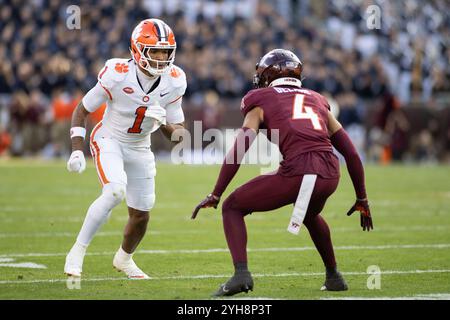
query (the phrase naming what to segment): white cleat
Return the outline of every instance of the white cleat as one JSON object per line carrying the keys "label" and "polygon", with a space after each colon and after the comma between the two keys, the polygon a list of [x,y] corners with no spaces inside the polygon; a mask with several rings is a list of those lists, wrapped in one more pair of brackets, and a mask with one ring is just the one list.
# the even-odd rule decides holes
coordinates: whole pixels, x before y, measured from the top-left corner
{"label": "white cleat", "polygon": [[119,253],[116,253],[113,260],[113,267],[119,271],[120,272],[124,272],[129,279],[134,279],[138,280],[145,279],[150,279],[150,277],[146,274],[138,267],[137,266],[131,257],[127,259],[125,259],[121,258]]}
{"label": "white cleat", "polygon": [[86,247],[81,245],[77,243],[75,243],[73,247],[71,249],[66,257],[66,259],[64,269],[64,273],[69,276],[77,277],[81,277],[82,269],[83,262],[86,251]]}

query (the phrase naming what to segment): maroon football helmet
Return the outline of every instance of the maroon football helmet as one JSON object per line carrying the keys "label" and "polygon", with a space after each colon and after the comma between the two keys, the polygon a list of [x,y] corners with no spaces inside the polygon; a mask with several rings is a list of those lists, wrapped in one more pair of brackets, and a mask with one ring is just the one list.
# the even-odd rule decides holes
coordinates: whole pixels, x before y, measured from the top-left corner
{"label": "maroon football helmet", "polygon": [[269,86],[272,81],[279,78],[288,77],[302,80],[302,72],[303,68],[302,63],[298,57],[291,51],[283,49],[274,49],[263,56],[260,61],[256,65],[256,72],[253,78],[253,83],[255,88],[261,88]]}

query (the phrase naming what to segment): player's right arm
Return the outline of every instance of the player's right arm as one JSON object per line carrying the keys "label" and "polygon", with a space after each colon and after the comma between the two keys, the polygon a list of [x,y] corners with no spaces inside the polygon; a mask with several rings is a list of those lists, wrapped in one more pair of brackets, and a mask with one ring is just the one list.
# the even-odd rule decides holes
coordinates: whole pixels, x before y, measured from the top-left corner
{"label": "player's right arm", "polygon": [[263,122],[263,110],[259,107],[255,107],[246,114],[242,127],[239,131],[233,146],[227,154],[223,162],[214,190],[203,200],[200,203],[194,210],[191,218],[195,219],[200,209],[205,208],[212,207],[216,208],[220,201],[220,198],[227,187],[237,172],[244,156],[257,136],[261,122]]}
{"label": "player's right arm", "polygon": [[[87,118],[90,112],[86,110],[86,109],[83,104],[83,100],[82,102],[81,100],[75,109],[72,115],[71,128],[75,128],[79,127],[80,128],[85,128]],[[73,129],[72,129],[71,134],[72,147],[72,151],[78,150],[82,150],[83,149],[84,141],[84,137],[82,136],[76,135],[72,136],[73,134]]]}
{"label": "player's right arm", "polygon": [[373,225],[369,206],[366,191],[363,165],[358,153],[351,140],[342,126],[329,110],[328,112],[328,130],[331,142],[338,152],[342,154],[345,159],[347,165],[347,169],[351,178],[356,194],[356,201],[355,203],[348,212],[347,215],[351,215],[355,211],[359,211],[361,214],[360,223],[363,230],[369,231],[373,229]]}
{"label": "player's right arm", "polygon": [[67,164],[68,171],[81,173],[85,170],[86,164],[83,151],[84,141],[86,134],[86,123],[88,115],[98,109],[108,98],[108,96],[101,84],[97,83],[82,99],[75,109],[72,115],[70,135],[72,143],[72,152]]}

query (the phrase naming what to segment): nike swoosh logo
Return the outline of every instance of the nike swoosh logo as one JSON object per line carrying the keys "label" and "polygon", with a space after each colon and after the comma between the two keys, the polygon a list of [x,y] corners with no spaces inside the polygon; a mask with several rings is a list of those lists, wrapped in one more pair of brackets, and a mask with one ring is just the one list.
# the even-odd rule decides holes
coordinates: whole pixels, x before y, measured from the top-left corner
{"label": "nike swoosh logo", "polygon": [[161,93],[160,92],[160,97],[162,97],[170,93],[168,92],[164,93],[165,94]]}

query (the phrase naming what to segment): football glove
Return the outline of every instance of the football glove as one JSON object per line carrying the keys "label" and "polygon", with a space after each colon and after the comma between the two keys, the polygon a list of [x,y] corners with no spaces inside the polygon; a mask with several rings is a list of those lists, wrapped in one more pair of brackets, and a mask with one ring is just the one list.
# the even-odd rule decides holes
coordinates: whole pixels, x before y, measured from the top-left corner
{"label": "football glove", "polygon": [[152,118],[153,122],[153,125],[151,129],[150,128],[150,133],[152,133],[159,129],[160,125],[166,125],[166,110],[160,106],[158,105],[152,105],[145,113],[145,117],[147,117]]}
{"label": "football glove", "polygon": [[203,208],[213,207],[216,209],[219,202],[220,202],[220,198],[212,194],[209,194],[205,199],[201,201],[199,205],[197,205],[192,214],[191,219],[195,219],[200,209]]}
{"label": "football glove", "polygon": [[353,212],[358,211],[360,212],[360,224],[363,229],[363,231],[370,231],[370,229],[373,229],[373,224],[368,201],[367,199],[362,200],[358,199],[357,199],[355,203],[350,209],[347,213],[347,217],[348,216],[352,215]]}
{"label": "football glove", "polygon": [[86,166],[86,163],[83,151],[79,150],[74,150],[76,151],[73,151],[67,163],[67,168],[69,172],[76,172],[81,173],[85,170]]}

